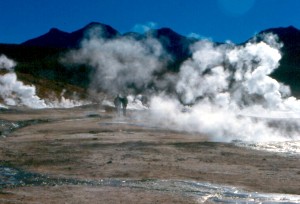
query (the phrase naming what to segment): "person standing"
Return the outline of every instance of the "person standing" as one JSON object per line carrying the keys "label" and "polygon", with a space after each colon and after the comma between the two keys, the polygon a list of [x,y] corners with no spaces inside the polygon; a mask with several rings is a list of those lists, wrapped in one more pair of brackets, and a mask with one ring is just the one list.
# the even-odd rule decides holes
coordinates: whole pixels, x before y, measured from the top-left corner
{"label": "person standing", "polygon": [[126,110],[128,102],[128,100],[126,96],[122,96],[121,94],[117,94],[119,95],[114,99],[114,103],[116,110],[117,113],[120,117],[121,113],[121,109],[122,107],[123,116],[126,116]]}

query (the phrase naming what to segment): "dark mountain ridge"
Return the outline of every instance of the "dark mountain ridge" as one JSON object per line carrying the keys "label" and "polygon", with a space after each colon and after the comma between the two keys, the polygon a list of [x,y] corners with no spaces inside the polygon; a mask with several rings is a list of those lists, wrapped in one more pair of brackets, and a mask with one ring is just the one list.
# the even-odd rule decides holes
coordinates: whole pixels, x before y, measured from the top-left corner
{"label": "dark mountain ridge", "polygon": [[53,28],[49,30],[49,32],[41,36],[21,43],[21,45],[29,46],[44,47],[65,48],[74,48],[78,47],[82,39],[87,38],[91,29],[98,29],[98,35],[101,35],[102,38],[108,39],[116,37],[120,35],[118,31],[111,27],[111,26],[99,23],[93,22],[86,26],[76,31],[70,33],[62,31],[56,28]]}
{"label": "dark mountain ridge", "polygon": [[262,33],[272,33],[276,34],[279,38],[284,44],[284,49],[292,49],[296,47],[300,47],[300,30],[292,26],[287,27],[272,28],[259,32]]}
{"label": "dark mountain ridge", "polygon": [[[179,34],[169,28],[153,29],[144,34],[130,32],[122,34],[112,27],[108,25],[100,23],[93,22],[80,29],[70,33],[54,28],[50,29],[47,33],[36,38],[31,39],[18,45],[14,45],[0,44],[0,54],[4,54],[18,62],[16,72],[20,74],[27,74],[33,77],[61,82],[67,84],[72,84],[80,87],[87,88],[89,81],[89,77],[91,73],[91,68],[83,65],[64,65],[60,63],[60,56],[71,49],[78,48],[82,39],[92,37],[93,35],[100,36],[105,39],[109,39],[129,37],[140,40],[150,36],[160,41],[165,50],[173,57],[169,63],[167,69],[172,72],[177,72],[182,62],[191,56],[189,48],[198,39],[189,38]],[[283,57],[280,62],[280,67],[271,75],[276,79],[292,87],[293,94],[300,95],[300,30],[292,26],[288,27],[272,28],[265,30],[259,33],[273,33],[277,35],[284,45],[282,49]]]}

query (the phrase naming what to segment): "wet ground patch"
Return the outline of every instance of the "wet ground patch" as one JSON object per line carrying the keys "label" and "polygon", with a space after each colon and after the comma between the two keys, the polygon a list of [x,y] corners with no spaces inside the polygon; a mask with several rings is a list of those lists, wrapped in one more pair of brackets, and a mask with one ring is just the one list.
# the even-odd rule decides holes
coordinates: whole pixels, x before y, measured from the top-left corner
{"label": "wet ground patch", "polygon": [[171,144],[174,146],[178,148],[185,148],[189,149],[200,148],[217,148],[220,143],[204,141],[205,142],[178,142]]}
{"label": "wet ground patch", "polygon": [[92,143],[80,144],[80,147],[83,148],[87,149],[100,148],[122,148],[135,149],[143,148],[151,146],[154,146],[158,144],[153,142],[134,141],[128,141],[130,142],[112,143]]}
{"label": "wet ground patch", "polygon": [[16,131],[18,129],[23,128],[27,126],[33,125],[50,122],[50,120],[44,119],[34,119],[32,120],[16,121],[0,120],[0,136],[5,137],[7,136],[14,131]]}
{"label": "wet ground patch", "polygon": [[0,189],[16,187],[25,186],[44,186],[65,185],[79,185],[88,184],[88,182],[76,180],[74,179],[56,178],[52,178],[46,175],[35,173],[28,172],[11,166],[6,166],[0,165]]}
{"label": "wet ground patch", "polygon": [[51,186],[74,185],[80,185],[96,187],[110,187],[138,189],[155,192],[165,193],[173,195],[177,195],[194,198],[200,202],[227,203],[296,203],[300,202],[300,196],[287,195],[281,194],[264,194],[247,192],[234,187],[215,185],[208,183],[202,183],[194,181],[170,180],[147,179],[133,180],[127,180],[115,178],[109,178],[98,180],[81,180],[77,179],[55,178],[46,175],[28,172],[22,170],[11,166],[5,166],[0,163],[0,193],[5,194],[5,188],[13,188],[27,186]]}

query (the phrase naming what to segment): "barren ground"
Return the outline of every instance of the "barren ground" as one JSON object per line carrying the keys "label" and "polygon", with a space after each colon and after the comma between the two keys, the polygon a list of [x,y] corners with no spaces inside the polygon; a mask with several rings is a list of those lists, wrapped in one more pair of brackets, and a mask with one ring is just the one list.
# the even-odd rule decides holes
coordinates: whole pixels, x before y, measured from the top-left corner
{"label": "barren ground", "polygon": [[[191,134],[153,127],[145,121],[139,121],[134,116],[139,112],[130,112],[128,118],[116,118],[114,113],[110,111],[103,112],[101,107],[92,106],[71,109],[25,110],[3,111],[0,115],[0,120],[11,121],[39,120],[36,124],[29,125],[11,132],[0,139],[0,159],[3,165],[8,165],[28,171],[47,175],[50,177],[76,179],[80,180],[123,179],[145,180],[150,179],[182,180],[206,182],[236,186],[249,191],[278,193],[299,194],[300,190],[300,160],[298,156],[285,156],[274,153],[251,150],[236,146],[232,144],[210,142],[208,138],[199,134]],[[60,185],[26,186],[7,187],[0,189],[0,203],[196,203],[195,198],[166,191],[156,191],[139,188],[133,188],[118,186],[96,186],[64,184]]]}

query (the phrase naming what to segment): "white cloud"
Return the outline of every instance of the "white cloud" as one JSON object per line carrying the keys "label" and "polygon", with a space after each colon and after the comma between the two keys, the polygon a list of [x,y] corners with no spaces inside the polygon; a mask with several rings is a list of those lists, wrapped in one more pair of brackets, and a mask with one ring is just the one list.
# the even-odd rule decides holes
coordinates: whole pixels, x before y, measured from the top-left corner
{"label": "white cloud", "polygon": [[141,33],[142,34],[147,32],[152,29],[156,29],[157,27],[157,23],[153,22],[148,22],[144,24],[136,24],[132,29],[133,32]]}

